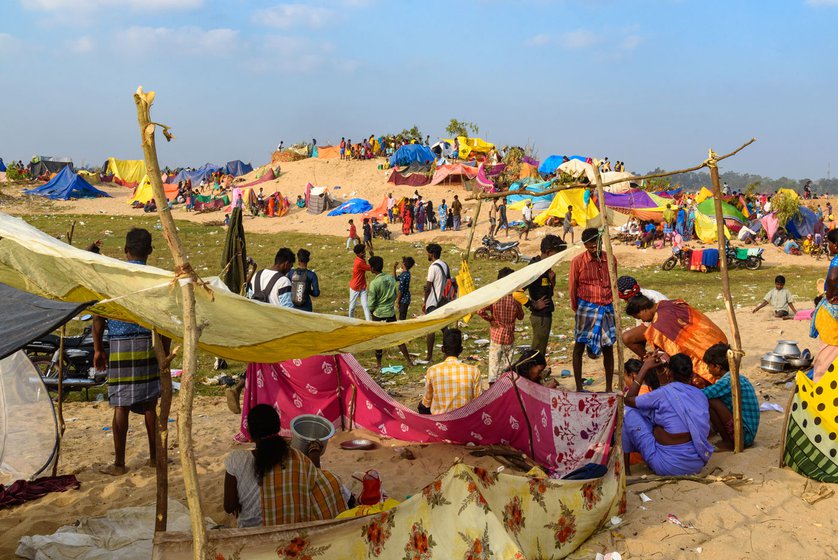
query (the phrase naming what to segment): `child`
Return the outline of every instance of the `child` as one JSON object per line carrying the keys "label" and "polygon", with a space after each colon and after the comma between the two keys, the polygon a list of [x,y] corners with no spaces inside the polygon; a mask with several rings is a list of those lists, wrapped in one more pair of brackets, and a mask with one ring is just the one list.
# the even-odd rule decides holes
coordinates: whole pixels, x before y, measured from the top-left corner
{"label": "child", "polygon": [[[523,307],[512,294],[508,294],[492,304],[478,311],[478,315],[490,323],[490,336],[489,359],[488,380],[490,384],[494,383],[501,374],[511,368],[514,349],[515,322],[524,318]],[[504,267],[498,273],[498,281],[513,272],[512,268]]]}
{"label": "child", "polygon": [[[635,381],[643,364],[641,360],[633,358],[628,360],[624,364],[624,391],[627,392]],[[644,382],[639,391],[638,395],[646,394],[659,387],[659,381],[657,375],[646,375]]]}
{"label": "child", "polygon": [[[734,441],[734,434],[732,392],[727,354],[730,347],[726,344],[719,343],[707,349],[702,359],[708,366],[711,374],[715,377],[725,374],[714,383],[702,390],[709,400],[711,424],[723,439],[719,446],[723,449],[733,449]],[[747,447],[753,444],[759,426],[760,416],[759,402],[752,384],[745,376],[739,375],[740,384],[741,406],[743,429],[743,445]]]}
{"label": "child", "polygon": [[363,241],[365,246],[369,251],[370,256],[374,256],[373,246],[372,241],[372,230],[369,218],[363,218],[362,228],[363,232]]}
{"label": "child", "polygon": [[785,278],[781,275],[775,276],[775,288],[767,293],[762,302],[752,311],[755,313],[770,303],[774,311],[774,317],[779,318],[787,318],[791,315],[790,311],[796,313],[797,311],[793,304],[793,297],[789,291],[785,288]]}
{"label": "child", "polygon": [[454,219],[453,210],[449,208],[448,210],[448,214],[446,220],[446,229],[450,229],[448,230],[454,229]]}
{"label": "child", "polygon": [[410,284],[411,278],[411,270],[415,264],[415,260],[410,256],[403,256],[401,263],[401,272],[397,272],[398,264],[394,264],[394,275],[398,284],[397,293],[398,315],[398,320],[403,321],[407,319],[407,314],[409,306],[411,302]]}
{"label": "child", "polygon": [[346,246],[346,250],[348,250],[352,247],[358,243],[357,229],[354,224],[353,219],[349,219],[348,224],[349,224],[348,233],[349,231]]}

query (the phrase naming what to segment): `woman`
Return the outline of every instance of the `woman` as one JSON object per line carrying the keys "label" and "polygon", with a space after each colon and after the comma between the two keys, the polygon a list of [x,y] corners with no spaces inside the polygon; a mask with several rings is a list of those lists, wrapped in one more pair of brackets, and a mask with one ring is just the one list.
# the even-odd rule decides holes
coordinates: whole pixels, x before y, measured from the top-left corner
{"label": "woman", "polygon": [[[625,454],[626,474],[630,474],[630,453],[637,452],[656,475],[672,476],[696,474],[704,467],[714,450],[707,438],[710,430],[709,402],[703,392],[691,384],[693,373],[691,358],[684,354],[677,354],[668,359],[666,355],[656,353],[647,358],[625,398],[626,407],[622,434],[623,448]],[[637,396],[646,375],[655,375],[654,370],[659,370],[660,388],[643,395]]]}
{"label": "woman", "polygon": [[419,232],[423,232],[425,228],[426,221],[425,206],[418,200],[416,211],[416,225]]}
{"label": "woman", "polygon": [[402,230],[404,235],[409,235],[413,229],[413,225],[411,209],[412,205],[410,201],[406,201],[403,205],[402,210]]}
{"label": "woman", "polygon": [[278,412],[269,405],[261,404],[252,408],[247,415],[249,433],[256,446],[254,451],[237,450],[230,453],[225,459],[226,474],[224,492],[224,511],[238,517],[238,527],[270,526],[332,519],[347,508],[339,482],[331,473],[319,469],[319,457],[323,447],[317,444],[310,446],[308,457],[299,451],[290,447],[280,435],[280,422]]}
{"label": "woman", "polygon": [[[630,299],[625,310],[629,315],[646,323],[650,323],[644,334],[645,339],[653,348],[662,350],[668,354],[684,353],[690,357],[696,374],[693,378],[693,384],[700,389],[714,383],[716,379],[702,359],[707,349],[718,343],[728,343],[725,334],[706,316],[682,300],[666,300],[655,303],[645,296],[639,295]],[[627,346],[640,357],[646,356],[645,344],[641,343],[633,343]]]}
{"label": "woman", "polygon": [[548,388],[557,388],[557,382],[553,379],[544,379],[544,373],[547,364],[544,355],[540,352],[536,350],[529,350],[523,354],[514,371],[521,377],[535,383],[540,384]]}
{"label": "woman", "polygon": [[426,208],[425,212],[428,225],[428,229],[434,229],[436,225],[436,216],[434,210],[433,202],[429,201],[426,204]]}
{"label": "woman", "polygon": [[832,257],[827,273],[824,288],[824,296],[815,309],[812,320],[810,336],[814,338],[819,338],[822,344],[818,351],[813,365],[814,369],[813,379],[816,383],[826,372],[828,367],[838,358],[838,229],[831,229],[827,235],[827,249]]}

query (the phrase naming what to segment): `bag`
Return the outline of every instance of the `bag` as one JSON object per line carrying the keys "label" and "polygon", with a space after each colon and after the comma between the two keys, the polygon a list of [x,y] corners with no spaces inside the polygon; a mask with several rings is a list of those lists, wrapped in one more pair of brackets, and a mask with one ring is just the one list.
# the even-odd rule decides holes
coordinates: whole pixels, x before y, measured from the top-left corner
{"label": "bag", "polygon": [[437,307],[441,307],[446,304],[456,299],[458,295],[459,288],[456,280],[450,276],[450,268],[444,267],[439,263],[434,263],[434,266],[438,266],[445,276],[441,293],[437,294]]}
{"label": "bag", "polygon": [[307,270],[297,268],[293,270],[291,278],[291,296],[293,307],[301,307],[306,303],[306,299],[309,293],[309,283]]}
{"label": "bag", "polygon": [[277,282],[278,282],[282,274],[278,273],[274,274],[264,289],[261,289],[260,282],[263,270],[256,274],[254,281],[254,292],[250,299],[266,303],[269,303],[269,297]]}

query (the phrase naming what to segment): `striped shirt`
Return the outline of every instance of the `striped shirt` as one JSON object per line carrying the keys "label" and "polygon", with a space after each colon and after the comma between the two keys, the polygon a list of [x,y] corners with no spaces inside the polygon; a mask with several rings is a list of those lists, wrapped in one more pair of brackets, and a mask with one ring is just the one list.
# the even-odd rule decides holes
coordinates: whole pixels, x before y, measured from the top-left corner
{"label": "striped shirt", "polygon": [[430,408],[432,414],[440,414],[454,410],[463,406],[481,394],[482,390],[480,372],[477,367],[460,362],[456,356],[449,356],[444,361],[429,368],[426,375],[426,385],[422,404]]}
{"label": "striped shirt", "polygon": [[513,344],[514,340],[514,331],[516,320],[522,320],[524,316],[522,305],[514,298],[511,293],[492,304],[478,311],[478,315],[490,323],[490,340],[496,344],[507,345]]}
{"label": "striped shirt", "polygon": [[574,309],[580,299],[600,305],[612,304],[612,295],[609,277],[607,260],[603,252],[598,261],[587,251],[575,257],[571,263],[569,275],[569,298]]}

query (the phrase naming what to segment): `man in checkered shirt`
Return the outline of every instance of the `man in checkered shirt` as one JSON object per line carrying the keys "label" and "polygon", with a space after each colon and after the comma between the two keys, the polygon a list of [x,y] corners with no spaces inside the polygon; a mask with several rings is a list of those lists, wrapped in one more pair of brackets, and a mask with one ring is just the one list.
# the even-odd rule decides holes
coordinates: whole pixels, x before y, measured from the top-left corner
{"label": "man in checkered shirt", "polygon": [[426,375],[426,384],[424,396],[418,408],[419,412],[423,414],[440,414],[454,410],[463,406],[480,395],[482,391],[480,370],[475,366],[460,362],[458,358],[462,351],[462,332],[458,329],[448,329],[443,335],[442,349],[446,357],[444,361],[429,368]]}

